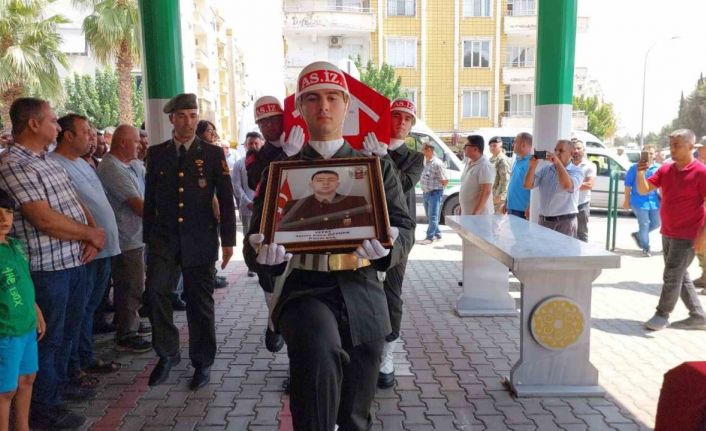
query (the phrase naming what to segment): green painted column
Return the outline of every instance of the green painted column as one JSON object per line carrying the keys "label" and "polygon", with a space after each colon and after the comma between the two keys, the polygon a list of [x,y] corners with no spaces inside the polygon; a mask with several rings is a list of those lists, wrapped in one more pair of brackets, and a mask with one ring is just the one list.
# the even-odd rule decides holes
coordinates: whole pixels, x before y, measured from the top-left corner
{"label": "green painted column", "polygon": [[146,105],[145,113],[147,129],[151,144],[159,143],[171,137],[172,127],[167,116],[162,111],[165,104],[174,96],[184,91],[184,78],[179,4],[179,0],[138,0],[142,33],[143,57],[143,77],[145,85]]}
{"label": "green painted column", "polygon": [[[572,131],[572,108],[577,16],[577,0],[540,0],[538,5],[537,43],[536,52],[534,134],[534,148],[538,150],[547,150],[553,152],[558,139],[570,139]],[[531,204],[531,220],[538,221],[539,196],[533,190]]]}

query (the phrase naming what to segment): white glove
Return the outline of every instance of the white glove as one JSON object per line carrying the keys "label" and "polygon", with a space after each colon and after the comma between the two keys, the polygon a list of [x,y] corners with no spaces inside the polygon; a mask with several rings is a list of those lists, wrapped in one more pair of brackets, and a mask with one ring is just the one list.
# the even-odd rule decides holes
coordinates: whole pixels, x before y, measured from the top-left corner
{"label": "white glove", "polygon": [[387,146],[379,142],[374,132],[369,132],[365,137],[363,143],[363,147],[362,151],[365,155],[370,156],[374,154],[379,157],[384,157],[387,153]]}
{"label": "white glove", "polygon": [[257,264],[268,266],[276,266],[289,261],[292,257],[292,253],[286,253],[284,246],[275,243],[269,244],[261,244],[264,240],[264,234],[253,234],[249,236],[248,240],[251,246],[257,250],[259,246],[259,250],[256,258]]}
{"label": "white glove", "polygon": [[283,150],[287,156],[292,156],[298,153],[301,149],[303,145],[304,141],[304,131],[301,126],[295,125],[290,131],[289,138],[285,141],[285,133],[283,132],[279,140],[279,145]]}
{"label": "white glove", "polygon": [[[380,259],[386,256],[390,253],[390,250],[383,247],[381,243],[376,238],[371,240],[365,240],[354,252],[358,257],[362,259],[375,260]],[[399,234],[399,230],[395,227],[391,227],[388,231],[388,233],[391,238],[391,242],[394,244]]]}

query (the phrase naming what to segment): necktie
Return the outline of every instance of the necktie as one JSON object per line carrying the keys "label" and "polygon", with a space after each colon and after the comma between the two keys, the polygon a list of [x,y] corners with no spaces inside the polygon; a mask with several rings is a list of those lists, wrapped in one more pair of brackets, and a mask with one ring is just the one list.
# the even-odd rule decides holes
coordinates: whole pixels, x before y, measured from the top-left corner
{"label": "necktie", "polygon": [[178,160],[180,169],[182,167],[186,156],[187,149],[186,151],[185,145],[181,144],[179,148],[179,153]]}

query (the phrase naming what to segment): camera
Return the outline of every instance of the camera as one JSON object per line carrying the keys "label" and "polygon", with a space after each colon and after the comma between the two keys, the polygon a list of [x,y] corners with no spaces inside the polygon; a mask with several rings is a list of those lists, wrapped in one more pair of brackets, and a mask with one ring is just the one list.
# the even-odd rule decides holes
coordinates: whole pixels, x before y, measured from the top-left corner
{"label": "camera", "polygon": [[547,157],[547,153],[549,152],[542,150],[536,150],[534,153],[534,158],[540,160],[545,160]]}

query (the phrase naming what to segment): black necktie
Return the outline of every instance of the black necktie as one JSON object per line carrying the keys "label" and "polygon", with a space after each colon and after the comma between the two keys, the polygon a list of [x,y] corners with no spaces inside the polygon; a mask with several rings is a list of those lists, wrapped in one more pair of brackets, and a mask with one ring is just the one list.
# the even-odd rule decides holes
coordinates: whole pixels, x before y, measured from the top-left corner
{"label": "black necktie", "polygon": [[181,144],[179,148],[179,154],[178,159],[179,167],[181,168],[183,165],[186,155],[187,151],[185,145]]}

